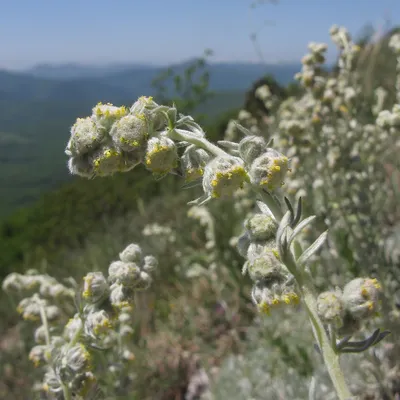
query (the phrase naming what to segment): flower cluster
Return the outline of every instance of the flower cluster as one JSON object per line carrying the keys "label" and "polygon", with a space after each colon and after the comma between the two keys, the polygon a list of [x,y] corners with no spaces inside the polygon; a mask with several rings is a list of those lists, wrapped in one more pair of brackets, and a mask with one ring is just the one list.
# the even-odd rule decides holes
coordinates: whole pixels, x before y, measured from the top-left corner
{"label": "flower cluster", "polygon": [[[41,323],[33,333],[36,344],[30,351],[29,358],[36,367],[44,366],[43,390],[56,397],[62,395],[64,399],[70,399],[72,394],[77,398],[86,398],[94,390],[96,382],[95,367],[92,362],[93,350],[117,349],[118,361],[108,367],[114,372],[121,368],[123,360],[130,361],[135,357],[129,349],[129,337],[133,332],[131,325],[135,291],[147,288],[151,282],[151,274],[157,267],[157,260],[152,255],[143,256],[141,247],[136,244],[130,244],[119,255],[120,260],[110,263],[107,279],[102,272],[90,272],[83,279],[83,285],[70,288],[58,282],[53,278],[30,271],[25,275],[12,273],[3,281],[3,289],[9,293],[24,294],[30,296],[21,300],[17,309],[24,319]],[[77,308],[76,313],[66,323],[65,318],[73,313],[73,302],[76,298]]]}

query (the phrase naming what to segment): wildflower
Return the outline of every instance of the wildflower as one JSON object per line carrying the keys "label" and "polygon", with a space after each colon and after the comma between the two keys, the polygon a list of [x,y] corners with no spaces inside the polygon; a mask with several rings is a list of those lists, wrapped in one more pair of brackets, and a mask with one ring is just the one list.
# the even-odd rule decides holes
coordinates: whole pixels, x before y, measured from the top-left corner
{"label": "wildflower", "polygon": [[249,172],[251,183],[255,185],[267,188],[269,190],[273,190],[283,185],[285,176],[288,170],[288,158],[277,151],[273,149],[268,149],[265,153],[255,159],[250,168]]}
{"label": "wildflower", "polygon": [[124,262],[135,262],[140,263],[142,259],[142,251],[139,245],[135,244],[130,244],[119,254],[120,260]]}
{"label": "wildflower", "polygon": [[29,354],[29,358],[33,363],[35,367],[42,365],[47,362],[49,357],[48,346],[44,345],[37,345],[32,348]]}
{"label": "wildflower", "polygon": [[274,238],[277,230],[277,226],[276,223],[271,216],[264,214],[256,214],[253,215],[245,221],[244,225],[248,232],[249,236],[251,240],[268,240]]}
{"label": "wildflower", "polygon": [[379,299],[381,291],[381,285],[376,279],[366,278],[356,278],[348,283],[344,288],[342,297],[345,308],[354,319],[364,319],[375,315],[379,307]]}
{"label": "wildflower", "polygon": [[83,293],[82,292],[83,297],[87,302],[92,303],[96,303],[104,299],[107,295],[109,291],[109,287],[106,280],[104,276],[101,272],[90,272],[83,278],[84,282]]}
{"label": "wildflower", "polygon": [[147,146],[145,161],[146,167],[153,173],[162,175],[168,173],[173,169],[177,167],[178,161],[178,156],[176,146],[174,142],[170,139],[166,137],[160,136],[162,137],[154,137],[149,140]]}
{"label": "wildflower", "polygon": [[90,116],[85,118],[78,118],[74,125],[72,126],[71,131],[71,137],[68,143],[65,151],[67,155],[72,156],[82,156],[93,151],[98,147],[105,137],[104,132],[98,128],[96,124]]}
{"label": "wildflower", "polygon": [[182,172],[187,182],[193,181],[197,179],[202,177],[204,173],[204,168],[211,158],[210,154],[206,151],[200,148],[194,146],[190,146],[186,148],[186,149],[181,158],[181,166]]}
{"label": "wildflower", "polygon": [[109,269],[109,281],[112,283],[116,283],[120,284],[124,286],[133,286],[137,283],[140,278],[140,270],[139,266],[135,263],[131,262],[115,261],[110,264]]}
{"label": "wildflower", "polygon": [[71,347],[67,346],[62,362],[62,364],[66,366],[75,373],[81,373],[91,369],[91,364],[90,366],[91,358],[90,354],[82,343],[78,343]]}
{"label": "wildflower", "polygon": [[128,115],[115,122],[111,128],[110,135],[116,147],[124,151],[131,152],[133,151],[139,154],[137,158],[144,157],[149,131],[148,123],[144,114],[136,114],[134,115]]}
{"label": "wildflower", "polygon": [[103,309],[98,311],[90,312],[87,316],[84,323],[84,330],[86,334],[94,339],[102,339],[109,334],[113,326],[110,318],[108,314]]}
{"label": "wildflower", "polygon": [[84,156],[80,156],[70,157],[68,161],[68,168],[71,174],[74,175],[78,175],[86,178],[90,178],[94,176],[94,172],[95,170],[93,165],[89,159],[89,155],[82,155]]}
{"label": "wildflower", "polygon": [[120,107],[117,107],[109,103],[107,104],[98,103],[92,110],[92,118],[96,125],[99,130],[104,133],[108,133],[115,122],[127,114],[128,110],[124,106]]}
{"label": "wildflower", "polygon": [[221,156],[214,159],[206,165],[203,178],[203,188],[206,194],[215,198],[223,197],[231,195],[236,190],[243,187],[244,182],[248,180],[247,174],[244,168],[243,161],[237,157]]}
{"label": "wildflower", "polygon": [[114,146],[110,145],[106,145],[92,154],[90,160],[93,166],[94,174],[100,176],[108,176],[120,171],[123,164],[123,160],[121,151],[117,150]]}
{"label": "wildflower", "polygon": [[327,291],[320,294],[317,299],[317,311],[322,320],[329,323],[333,323],[337,326],[341,326],[343,323],[343,319],[345,311],[343,303],[341,297],[340,293],[329,291]]}
{"label": "wildflower", "polygon": [[69,320],[64,329],[64,337],[68,340],[70,341],[78,335],[81,331],[83,326],[82,321],[78,314],[77,313],[74,317]]}

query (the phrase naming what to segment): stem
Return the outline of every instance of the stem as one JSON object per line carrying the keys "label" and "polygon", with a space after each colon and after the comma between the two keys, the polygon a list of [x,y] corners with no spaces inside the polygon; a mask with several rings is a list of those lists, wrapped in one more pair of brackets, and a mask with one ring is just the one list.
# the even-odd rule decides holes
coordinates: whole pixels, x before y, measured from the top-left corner
{"label": "stem", "polygon": [[318,315],[316,305],[316,300],[312,292],[313,292],[309,284],[303,282],[301,289],[302,296],[313,328],[313,332],[329,374],[338,396],[340,400],[348,400],[352,398],[352,395],[346,383],[339,361],[339,357],[332,348],[328,337],[324,328],[323,324]]}
{"label": "stem", "polygon": [[188,131],[180,129],[173,129],[168,131],[168,135],[167,136],[171,139],[181,141],[185,141],[189,143],[193,144],[215,155],[215,156],[232,157],[227,153],[221,149],[217,146],[213,144],[203,137],[197,137],[192,133]]}

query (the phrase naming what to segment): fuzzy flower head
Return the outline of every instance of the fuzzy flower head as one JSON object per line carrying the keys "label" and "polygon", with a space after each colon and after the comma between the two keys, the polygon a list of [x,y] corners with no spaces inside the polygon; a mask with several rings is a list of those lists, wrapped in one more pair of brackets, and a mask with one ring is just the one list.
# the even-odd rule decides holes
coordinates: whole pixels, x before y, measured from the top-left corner
{"label": "fuzzy flower head", "polygon": [[107,104],[98,103],[92,110],[92,118],[96,125],[98,129],[99,129],[104,133],[108,133],[115,122],[127,114],[128,112],[125,106],[117,107],[109,103]]}
{"label": "fuzzy flower head", "polygon": [[282,281],[286,280],[289,274],[285,266],[281,262],[279,258],[278,251],[275,249],[265,249],[260,255],[247,261],[246,268],[248,272],[251,279],[255,282],[262,280],[267,281]]}
{"label": "fuzzy flower head", "polygon": [[210,160],[210,154],[204,150],[200,148],[194,146],[190,146],[186,148],[186,149],[181,158],[181,169],[186,181],[189,182],[193,181],[202,177],[204,173],[204,169],[206,165]]}
{"label": "fuzzy flower head", "polygon": [[112,175],[117,172],[121,171],[123,164],[123,160],[122,153],[112,145],[107,145],[94,152],[91,158],[92,165],[95,175],[102,176],[108,176]]}
{"label": "fuzzy flower head", "polygon": [[83,292],[82,294],[84,299],[89,303],[96,303],[104,299],[107,295],[109,291],[109,287],[107,282],[104,276],[101,272],[90,272],[83,278],[84,282]]}
{"label": "fuzzy flower head", "polygon": [[337,292],[327,291],[320,294],[317,299],[317,311],[319,315],[324,322],[331,323],[335,324],[338,328],[342,325],[345,312],[344,306],[341,298],[341,294]]}
{"label": "fuzzy flower head", "polygon": [[265,187],[268,190],[273,190],[283,185],[285,176],[288,171],[288,158],[277,151],[270,148],[264,153],[255,159],[250,168],[249,172],[251,183],[257,186]]}
{"label": "fuzzy flower head", "polygon": [[82,343],[78,343],[70,348],[67,344],[65,347],[65,353],[62,359],[62,364],[66,366],[67,368],[75,373],[81,373],[87,371],[91,369],[91,355]]}
{"label": "fuzzy flower head", "polygon": [[78,333],[82,328],[82,321],[78,314],[77,313],[74,317],[69,320],[64,329],[64,331],[63,335],[65,339],[71,341]]}
{"label": "fuzzy flower head", "polygon": [[140,263],[142,259],[142,251],[139,245],[132,243],[127,246],[119,255],[121,261],[126,262],[133,262]]}
{"label": "fuzzy flower head", "polygon": [[113,326],[112,322],[107,312],[103,310],[91,312],[86,316],[84,327],[85,334],[94,339],[103,339],[112,332]]}
{"label": "fuzzy flower head", "polygon": [[140,278],[140,267],[135,263],[131,262],[115,261],[110,264],[108,272],[109,272],[109,281],[112,283],[117,283],[127,287],[135,286],[138,282]]}
{"label": "fuzzy flower head", "polygon": [[365,319],[375,315],[379,308],[379,299],[381,292],[381,285],[376,279],[366,278],[356,278],[348,283],[344,288],[342,297],[345,308],[352,317],[357,320],[361,319]]}
{"label": "fuzzy flower head", "polygon": [[287,286],[280,283],[268,284],[262,281],[258,281],[253,287],[252,292],[252,298],[254,303],[256,304],[259,311],[260,312],[265,315],[270,315],[271,311],[282,306],[295,305],[299,304],[300,299],[293,287]]}
{"label": "fuzzy flower head", "polygon": [[232,195],[237,189],[242,188],[244,184],[248,179],[247,173],[244,168],[244,163],[240,158],[231,156],[221,156],[214,159],[206,165],[203,178],[203,188],[206,194],[214,198],[218,198]]}
{"label": "fuzzy flower head", "polygon": [[140,152],[144,156],[148,135],[149,137],[149,126],[145,114],[138,114],[128,115],[123,117],[114,123],[110,131],[110,135],[116,147],[124,151],[129,152],[133,151]]}
{"label": "fuzzy flower head", "polygon": [[120,310],[133,304],[134,298],[134,292],[133,288],[126,287],[118,283],[114,283],[111,287],[110,300],[111,303],[116,309]]}
{"label": "fuzzy flower head", "polygon": [[29,358],[33,363],[35,367],[40,367],[38,366],[43,365],[49,361],[50,355],[49,347],[45,345],[37,345],[32,348],[29,354]]}
{"label": "fuzzy flower head", "polygon": [[156,131],[162,129],[165,125],[166,121],[164,113],[158,111],[158,104],[154,101],[152,97],[142,96],[131,106],[130,110],[130,114],[136,115],[137,114],[143,114],[148,122],[150,129]]}
{"label": "fuzzy flower head", "polygon": [[152,138],[148,141],[145,162],[146,166],[152,173],[163,175],[168,173],[172,170],[177,167],[178,163],[178,156],[176,146],[173,140],[166,137],[161,136]]}
{"label": "fuzzy flower head", "polygon": [[85,154],[86,155],[80,156],[70,157],[67,165],[69,170],[72,175],[77,175],[86,178],[92,178],[95,174],[95,169],[93,165],[93,164],[89,158],[89,155]]}
{"label": "fuzzy flower head", "polygon": [[250,217],[245,221],[244,225],[248,233],[251,240],[269,240],[274,238],[277,231],[277,227],[276,223],[270,215],[263,214],[259,213],[260,214],[255,214]]}
{"label": "fuzzy flower head", "polygon": [[96,124],[90,116],[86,118],[78,118],[74,125],[72,126],[71,131],[71,136],[66,149],[66,154],[70,156],[81,156],[90,152],[96,149],[101,143],[105,136],[104,132],[98,128]]}

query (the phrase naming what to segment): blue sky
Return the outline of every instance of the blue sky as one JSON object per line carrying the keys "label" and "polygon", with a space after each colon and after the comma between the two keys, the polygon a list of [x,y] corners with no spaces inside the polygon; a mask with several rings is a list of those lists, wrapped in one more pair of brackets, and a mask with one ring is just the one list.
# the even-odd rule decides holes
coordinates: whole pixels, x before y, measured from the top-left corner
{"label": "blue sky", "polygon": [[[390,20],[392,25],[400,25],[400,0],[281,0],[276,4],[264,4],[254,9],[250,7],[252,0],[9,0],[0,0],[0,68],[21,69],[43,62],[59,63],[76,62],[87,64],[104,64],[120,62],[134,62],[158,64],[168,64],[201,55],[207,47],[214,51],[213,61],[234,61],[257,62],[259,58],[250,39],[252,32],[259,31],[258,42],[267,63],[297,61],[305,52],[308,41],[329,42],[328,29],[333,24],[345,25],[352,34],[357,34],[367,22],[379,29],[385,26],[385,20]],[[333,49],[328,56],[334,58]]]}

